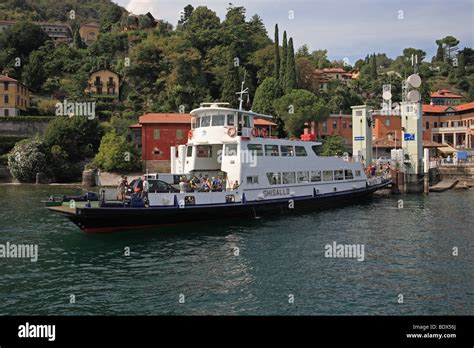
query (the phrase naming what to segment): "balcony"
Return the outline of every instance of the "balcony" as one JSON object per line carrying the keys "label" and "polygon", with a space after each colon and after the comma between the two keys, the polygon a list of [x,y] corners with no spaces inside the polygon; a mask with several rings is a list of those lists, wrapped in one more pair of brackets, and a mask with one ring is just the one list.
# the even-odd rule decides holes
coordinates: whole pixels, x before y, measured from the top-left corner
{"label": "balcony", "polygon": [[[432,134],[434,134],[439,133],[437,134],[444,133],[455,133],[460,132],[458,133],[467,132],[469,128],[470,127],[439,127],[437,128],[432,128]],[[471,129],[474,129],[473,126],[470,126]]]}
{"label": "balcony", "polygon": [[107,81],[107,87],[114,87],[114,89],[116,85],[115,81],[109,81],[111,80]]}
{"label": "balcony", "polygon": [[103,83],[104,82],[100,81],[95,80],[93,85],[96,87],[103,87]]}

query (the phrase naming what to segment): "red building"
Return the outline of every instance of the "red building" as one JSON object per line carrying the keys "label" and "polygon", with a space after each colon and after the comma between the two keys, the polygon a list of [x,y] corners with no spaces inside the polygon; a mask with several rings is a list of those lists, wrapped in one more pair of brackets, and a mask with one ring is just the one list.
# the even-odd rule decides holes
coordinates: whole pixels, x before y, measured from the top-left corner
{"label": "red building", "polygon": [[[188,114],[154,113],[150,113],[139,116],[139,123],[130,126],[133,141],[141,148],[142,158],[146,169],[150,171],[165,172],[169,172],[171,155],[170,151],[170,147],[186,144],[188,140],[188,133],[191,129],[191,122],[192,116]],[[265,120],[255,119],[255,128],[275,129],[276,124]]]}

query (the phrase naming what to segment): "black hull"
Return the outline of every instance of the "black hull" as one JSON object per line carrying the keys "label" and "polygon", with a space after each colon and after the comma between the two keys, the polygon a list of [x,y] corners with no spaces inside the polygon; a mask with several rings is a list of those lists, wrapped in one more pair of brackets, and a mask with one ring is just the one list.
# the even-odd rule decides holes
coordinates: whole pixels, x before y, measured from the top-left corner
{"label": "black hull", "polygon": [[297,214],[314,211],[318,209],[354,203],[376,191],[389,185],[391,181],[384,181],[383,183],[362,189],[312,196],[291,198],[294,207],[290,207],[289,198],[267,201],[263,201],[200,206],[188,206],[181,208],[173,206],[167,207],[131,208],[89,208],[77,209],[76,212],[58,211],[53,208],[51,210],[66,216],[82,230],[89,233],[100,233],[164,225],[184,223],[189,223],[206,220],[213,220],[262,217],[286,214]]}

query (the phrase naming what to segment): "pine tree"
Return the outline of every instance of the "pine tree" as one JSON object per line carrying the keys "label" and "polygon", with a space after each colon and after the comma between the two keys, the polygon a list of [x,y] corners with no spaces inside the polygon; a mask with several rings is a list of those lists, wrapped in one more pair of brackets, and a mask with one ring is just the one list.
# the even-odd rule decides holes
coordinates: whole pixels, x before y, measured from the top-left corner
{"label": "pine tree", "polygon": [[465,58],[463,52],[459,53],[457,58],[458,60],[458,65],[456,71],[456,76],[459,77],[463,77],[465,74]]}
{"label": "pine tree", "polygon": [[444,61],[444,50],[441,43],[438,43],[437,53],[436,54],[435,61],[441,62]]}
{"label": "pine tree", "polygon": [[75,34],[74,35],[74,44],[76,48],[80,48],[81,49],[86,48],[86,46],[82,39],[80,35],[79,30],[76,30]]}
{"label": "pine tree", "polygon": [[285,93],[287,94],[291,92],[292,90],[296,88],[296,72],[295,59],[293,43],[293,39],[291,38],[290,37],[288,45],[287,60],[285,78]]}
{"label": "pine tree", "polygon": [[275,78],[278,82],[280,75],[280,56],[279,37],[279,33],[278,24],[276,24],[275,27],[275,37],[274,41],[275,49],[275,56],[274,75]]}
{"label": "pine tree", "polygon": [[376,80],[378,75],[377,74],[377,68],[376,57],[375,52],[372,56],[371,61],[371,76],[373,80]]}
{"label": "pine tree", "polygon": [[279,83],[282,88],[283,89],[284,89],[286,77],[285,76],[286,72],[287,58],[287,53],[288,49],[287,44],[287,35],[285,30],[283,34],[282,45],[281,59],[280,70]]}
{"label": "pine tree", "polygon": [[228,58],[228,62],[226,66],[225,75],[224,81],[222,85],[222,90],[221,101],[230,103],[233,108],[238,107],[238,97],[236,93],[240,90],[241,81],[239,75],[239,67],[234,65],[234,59],[235,55],[231,53],[236,51],[231,49]]}

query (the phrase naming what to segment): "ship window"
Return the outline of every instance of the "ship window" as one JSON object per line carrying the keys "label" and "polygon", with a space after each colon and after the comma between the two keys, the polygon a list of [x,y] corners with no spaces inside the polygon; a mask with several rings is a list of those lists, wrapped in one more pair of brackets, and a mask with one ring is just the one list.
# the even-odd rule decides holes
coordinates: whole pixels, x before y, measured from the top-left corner
{"label": "ship window", "polygon": [[227,121],[227,125],[230,126],[235,126],[235,115],[233,114],[228,114],[226,115]]}
{"label": "ship window", "polygon": [[244,115],[244,127],[250,128],[251,127],[250,122],[250,116],[246,115]]}
{"label": "ship window", "polygon": [[248,144],[247,146],[248,150],[253,154],[251,155],[258,156],[263,156],[263,148],[261,144]]}
{"label": "ship window", "polygon": [[282,175],[283,184],[293,184],[296,182],[295,173],[296,172],[283,172]]}
{"label": "ship window", "polygon": [[194,129],[199,127],[199,119],[195,117],[194,116],[191,120],[191,128]]}
{"label": "ship window", "polygon": [[309,172],[305,171],[299,171],[301,172],[297,172],[297,176],[299,184],[300,183],[308,183],[309,181]]}
{"label": "ship window", "polygon": [[248,176],[247,179],[247,184],[258,184],[258,176]]}
{"label": "ship window", "polygon": [[317,182],[321,181],[321,171],[311,171],[311,182]]}
{"label": "ship window", "polygon": [[265,155],[268,156],[279,156],[279,150],[278,145],[265,145]]}
{"label": "ship window", "polygon": [[320,147],[319,145],[316,145],[312,146],[312,149],[316,156],[319,156],[320,151]]}
{"label": "ship window", "polygon": [[185,205],[194,205],[195,203],[195,197],[193,196],[185,196]]}
{"label": "ship window", "polygon": [[307,156],[307,153],[304,147],[300,146],[296,146],[295,148],[296,156]]}
{"label": "ship window", "polygon": [[213,115],[212,118],[212,126],[224,126],[225,122],[225,115]]}
{"label": "ship window", "polygon": [[353,175],[353,171],[351,170],[347,170],[346,168],[345,173],[345,179],[348,180],[352,180],[354,178]]}
{"label": "ship window", "polygon": [[294,151],[293,146],[282,146],[284,145],[280,146],[281,151],[281,155],[284,156],[294,156]]}
{"label": "ship window", "polygon": [[325,170],[327,171],[323,171],[323,181],[331,181],[335,180],[333,178],[333,171],[331,170]]}
{"label": "ship window", "polygon": [[229,156],[228,157],[232,156],[236,156],[237,154],[237,144],[226,144],[225,147],[225,156]]}
{"label": "ship window", "polygon": [[281,177],[280,173],[275,172],[271,172],[266,174],[270,185],[277,185],[281,184]]}
{"label": "ship window", "polygon": [[344,180],[344,171],[342,170],[335,170],[334,173],[335,180]]}
{"label": "ship window", "polygon": [[226,195],[225,197],[226,203],[234,203],[235,201],[235,196],[233,195]]}
{"label": "ship window", "polygon": [[201,117],[201,120],[200,127],[209,127],[210,125],[211,120],[211,116],[205,116]]}
{"label": "ship window", "polygon": [[208,158],[212,157],[212,148],[211,146],[201,145],[202,146],[197,146],[197,155],[195,155],[199,158]]}
{"label": "ship window", "polygon": [[192,157],[192,154],[193,146],[188,146],[187,149],[187,157]]}
{"label": "ship window", "polygon": [[356,176],[359,177],[361,176],[361,171],[360,170],[356,170],[355,173]]}

